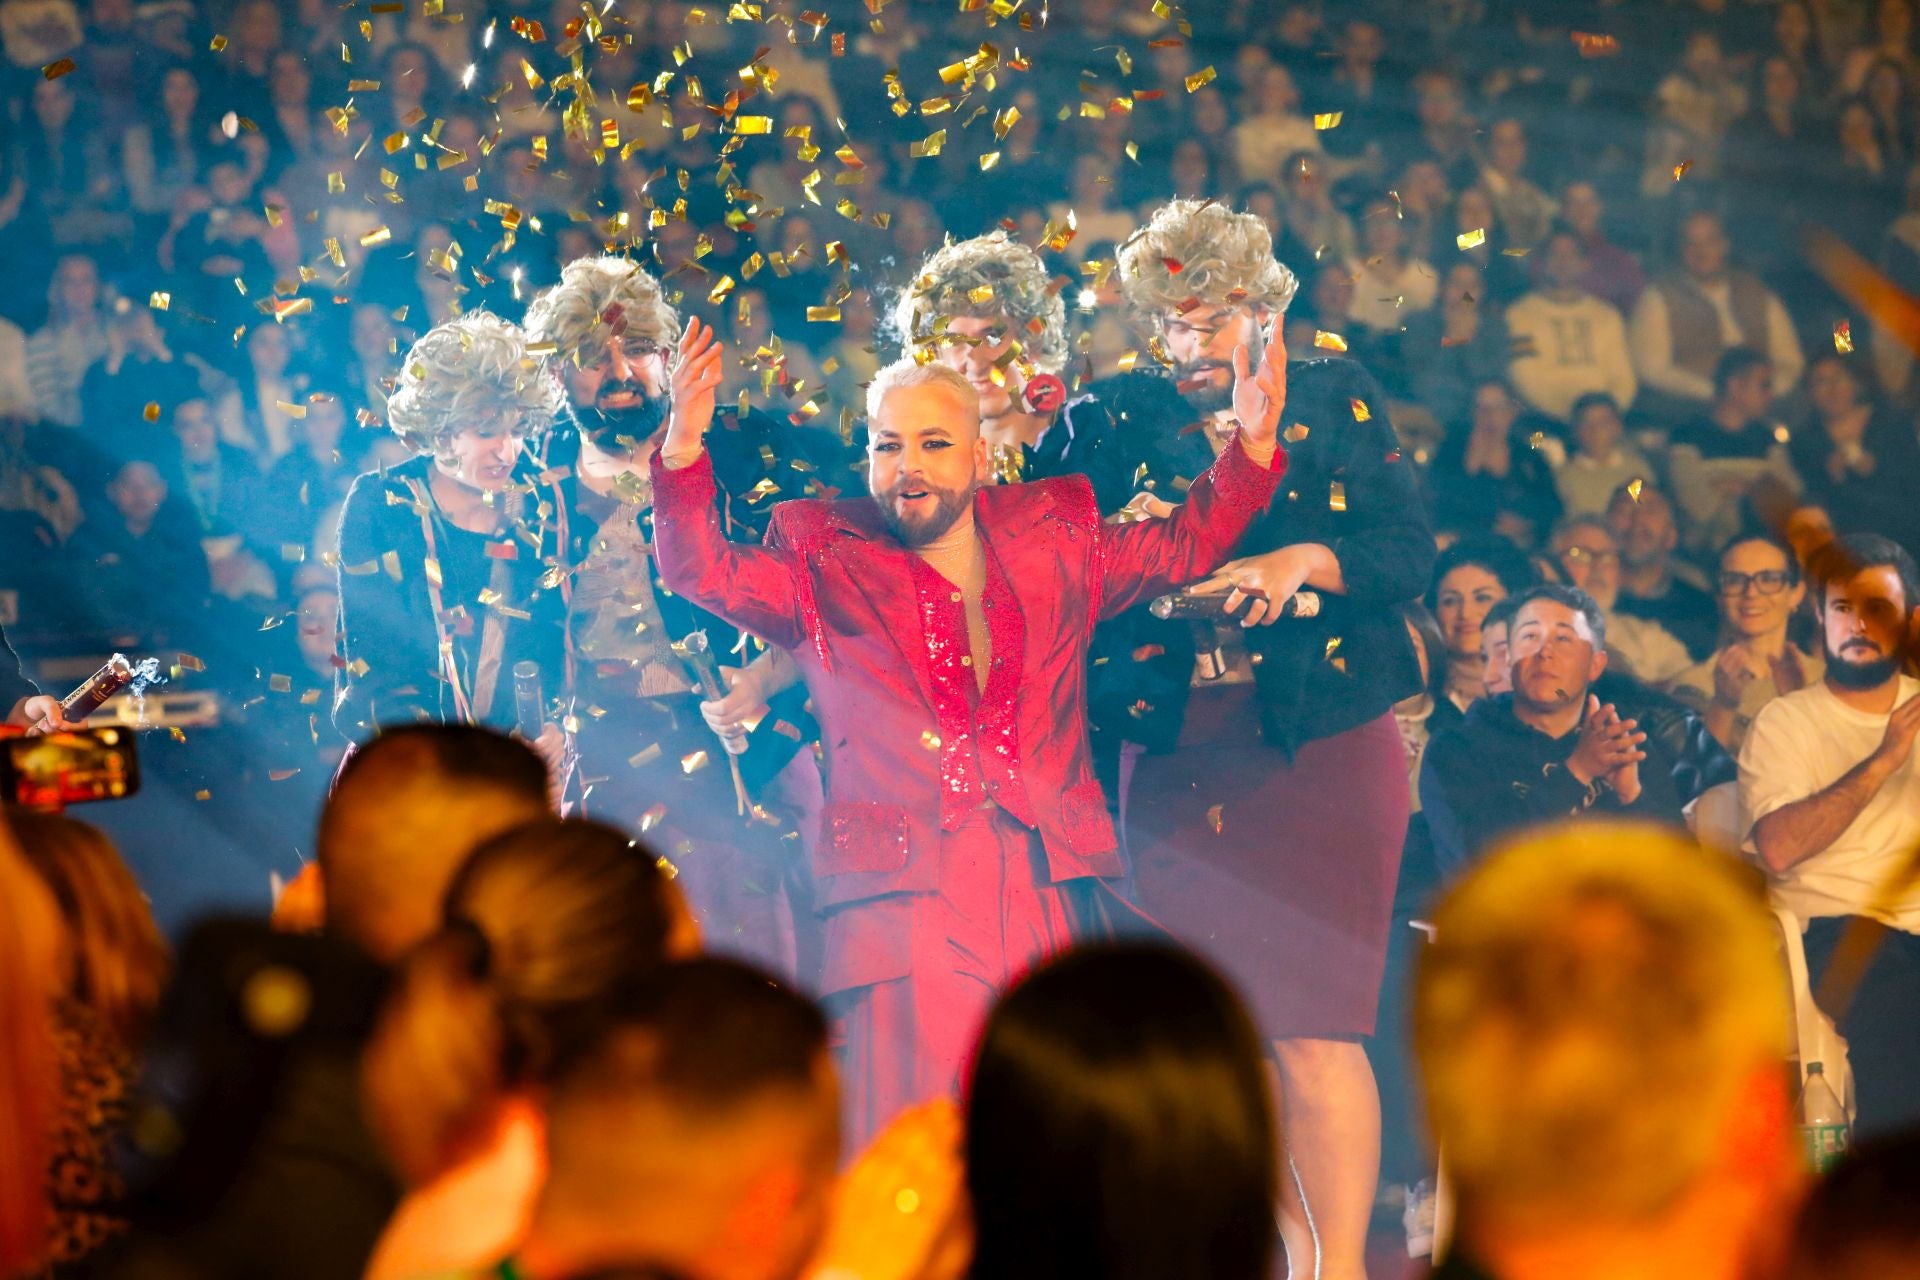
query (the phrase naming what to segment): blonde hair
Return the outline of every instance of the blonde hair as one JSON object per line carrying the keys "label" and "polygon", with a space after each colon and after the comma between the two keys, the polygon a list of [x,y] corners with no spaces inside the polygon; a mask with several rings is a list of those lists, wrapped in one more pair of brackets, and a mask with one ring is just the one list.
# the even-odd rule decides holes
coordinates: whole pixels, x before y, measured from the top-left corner
{"label": "blonde hair", "polygon": [[416,453],[440,452],[459,431],[510,416],[529,436],[544,432],[565,405],[563,389],[544,367],[529,356],[525,333],[517,326],[486,311],[472,311],[436,326],[414,343],[403,363],[396,390],[388,401],[388,422],[394,433]]}
{"label": "blonde hair", "polygon": [[473,1124],[502,1092],[522,1084],[544,1081],[596,1025],[599,1006],[617,987],[651,971],[692,941],[685,903],[655,854],[615,828],[580,820],[545,818],[515,828],[478,847],[447,889],[440,928],[407,957],[364,1059],[365,1089],[376,1132],[398,1168],[413,1182],[425,1181],[458,1159]]}
{"label": "blonde hair", "polygon": [[866,411],[869,424],[876,421],[885,397],[896,390],[921,386],[935,386],[945,388],[959,398],[970,418],[977,423],[979,412],[979,392],[957,371],[948,366],[935,363],[924,364],[911,357],[904,357],[881,368],[867,386]]}
{"label": "blonde hair", "polygon": [[61,1088],[52,1005],[60,987],[61,920],[51,893],[17,850],[5,815],[0,815],[0,1276],[23,1274],[43,1258],[52,1217],[47,1184]]}
{"label": "blonde hair", "polygon": [[538,295],[526,310],[525,327],[536,346],[552,345],[554,358],[576,364],[589,359],[613,336],[629,337],[671,348],[680,331],[679,319],[654,277],[632,260],[610,256],[580,258],[566,264],[559,282]]}
{"label": "blonde hair", "polygon": [[1067,362],[1069,351],[1064,304],[1038,253],[998,229],[986,235],[944,245],[926,258],[910,288],[902,292],[894,308],[894,323],[905,348],[924,347],[938,340],[936,325],[939,320],[958,316],[1007,319],[1019,354],[1041,371],[1057,375]]}
{"label": "blonde hair", "polygon": [[72,997],[96,1014],[123,1047],[137,1048],[159,1003],[170,966],[170,951],[153,919],[147,899],[110,840],[96,828],[61,815],[21,813],[11,819],[22,852],[52,891],[67,926],[73,959]]}
{"label": "blonde hair", "polygon": [[1138,316],[1155,324],[1194,302],[1210,306],[1255,306],[1284,313],[1299,285],[1293,273],[1274,258],[1270,231],[1260,216],[1237,212],[1213,200],[1175,199],[1157,209],[1147,224],[1121,245],[1116,256],[1121,292]]}
{"label": "blonde hair", "polygon": [[1757,876],[1665,827],[1589,821],[1526,836],[1493,854],[1448,896],[1435,917],[1436,939],[1420,958],[1414,1001],[1414,1035],[1434,1138],[1444,1153],[1465,1213],[1475,1206],[1547,1224],[1597,1217],[1625,1220],[1658,1214],[1684,1193],[1721,1152],[1729,1123],[1759,1071],[1777,1070],[1785,1056],[1788,1011],[1776,937]]}

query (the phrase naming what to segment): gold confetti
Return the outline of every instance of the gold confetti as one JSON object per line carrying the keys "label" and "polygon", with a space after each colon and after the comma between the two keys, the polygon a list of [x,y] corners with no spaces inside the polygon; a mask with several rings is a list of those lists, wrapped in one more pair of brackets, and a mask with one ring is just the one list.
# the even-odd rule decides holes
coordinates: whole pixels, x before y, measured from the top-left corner
{"label": "gold confetti", "polygon": [[1692,164],[1692,160],[1687,160],[1681,162],[1673,168],[1673,180],[1677,182],[1681,179],[1685,172],[1689,170]]}
{"label": "gold confetti", "polygon": [[275,400],[275,407],[292,419],[304,419],[307,415],[307,409],[305,405],[283,401]]}
{"label": "gold confetti", "polygon": [[1190,95],[1200,88],[1213,82],[1216,78],[1215,68],[1210,64],[1200,71],[1187,76],[1184,81],[1186,90]]}
{"label": "gold confetti", "polygon": [[1307,438],[1309,434],[1309,428],[1302,424],[1296,422],[1288,426],[1282,433],[1283,440],[1289,444],[1295,444]]}
{"label": "gold confetti", "polygon": [[1484,244],[1486,237],[1485,228],[1478,228],[1461,233],[1456,236],[1456,243],[1458,248],[1463,251],[1477,247]]}
{"label": "gold confetti", "polygon": [[1216,804],[1208,808],[1206,812],[1206,821],[1210,829],[1217,835],[1223,831],[1223,805]]}
{"label": "gold confetti", "polygon": [[149,305],[151,309],[162,311],[168,310],[170,306],[170,292],[155,291],[150,294]]}
{"label": "gold confetti", "polygon": [[228,44],[227,37],[223,34],[215,34],[211,39],[209,47],[214,53],[223,52],[226,48]]}
{"label": "gold confetti", "polygon": [[1611,35],[1575,31],[1570,34],[1582,57],[1594,57],[1607,56],[1618,52],[1619,47],[1617,39]]}
{"label": "gold confetti", "polygon": [[737,135],[761,135],[771,133],[773,124],[772,117],[757,115],[736,117],[734,130]]}
{"label": "gold confetti", "polygon": [[270,674],[268,682],[269,689],[274,692],[285,693],[291,692],[292,685],[290,677],[282,674]]}
{"label": "gold confetti", "polygon": [[1644,482],[1641,478],[1635,478],[1627,485],[1627,490],[1631,499],[1636,503],[1639,501]]}
{"label": "gold confetti", "polygon": [[1344,484],[1338,480],[1331,482],[1329,496],[1329,509],[1335,512],[1344,512],[1348,510]]}
{"label": "gold confetti", "polygon": [[809,322],[839,322],[841,318],[841,309],[837,306],[809,306],[806,313],[806,317]]}
{"label": "gold confetti", "polygon": [[1854,347],[1850,332],[1850,321],[1842,320],[1835,323],[1833,330],[1833,339],[1835,350],[1840,354],[1852,354]]}
{"label": "gold confetti", "polygon": [[54,62],[43,66],[42,71],[44,78],[49,81],[57,79],[70,73],[75,70],[75,64],[72,58],[62,58]]}
{"label": "gold confetti", "polygon": [[157,422],[160,416],[161,408],[158,402],[149,402],[143,407],[142,416],[148,422]]}
{"label": "gold confetti", "polygon": [[1316,330],[1313,341],[1315,347],[1337,352],[1344,353],[1349,349],[1346,341],[1341,335],[1332,332]]}
{"label": "gold confetti", "polygon": [[1313,117],[1314,128],[1321,131],[1328,130],[1338,127],[1342,120],[1343,113],[1337,111],[1328,113],[1318,113]]}
{"label": "gold confetti", "polygon": [[938,733],[930,730],[923,732],[921,736],[921,745],[928,750],[939,750],[942,744],[942,739]]}
{"label": "gold confetti", "polygon": [[1365,422],[1371,419],[1370,409],[1364,401],[1357,398],[1350,398],[1350,408],[1356,422]]}
{"label": "gold confetti", "polygon": [[703,749],[698,749],[682,757],[680,764],[683,774],[690,775],[707,766],[709,762],[708,752]]}
{"label": "gold confetti", "polygon": [[363,247],[370,247],[388,242],[391,238],[391,231],[387,226],[383,225],[360,236],[358,242]]}
{"label": "gold confetti", "polygon": [[[628,763],[630,767],[638,768],[652,763],[661,757],[663,750],[659,744],[655,742],[629,758]],[[647,827],[646,821],[643,816],[641,830],[645,831]],[[660,812],[664,817],[664,806],[655,806]]]}

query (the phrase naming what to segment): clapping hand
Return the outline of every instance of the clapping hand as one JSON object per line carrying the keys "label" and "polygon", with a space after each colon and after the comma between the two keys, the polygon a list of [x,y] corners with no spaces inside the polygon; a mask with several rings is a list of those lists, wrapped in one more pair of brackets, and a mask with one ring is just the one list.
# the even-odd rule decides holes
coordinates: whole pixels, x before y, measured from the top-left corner
{"label": "clapping hand", "polygon": [[1638,731],[1637,720],[1621,718],[1612,704],[1601,704],[1596,696],[1589,695],[1588,710],[1579,731],[1579,739],[1565,766],[1582,783],[1591,786],[1596,780],[1605,780],[1625,804],[1633,804],[1642,790],[1637,765],[1647,757],[1641,748],[1648,736]]}
{"label": "clapping hand", "polygon": [[718,389],[723,379],[724,349],[711,326],[694,317],[689,320],[678,349],[671,376],[671,406],[665,440],[661,449],[662,460],[669,469],[686,466],[697,458],[704,446],[702,442],[715,414]]}

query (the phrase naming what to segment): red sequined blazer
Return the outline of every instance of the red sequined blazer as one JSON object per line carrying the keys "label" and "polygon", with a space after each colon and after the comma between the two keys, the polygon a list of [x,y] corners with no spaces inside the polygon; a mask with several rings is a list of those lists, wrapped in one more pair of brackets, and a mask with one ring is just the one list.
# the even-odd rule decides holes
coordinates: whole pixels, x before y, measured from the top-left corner
{"label": "red sequined blazer", "polygon": [[974,513],[991,559],[989,595],[1015,605],[987,610],[996,666],[978,699],[953,668],[969,662],[957,597],[933,599],[912,555],[893,538],[872,499],[789,501],[775,508],[761,548],[728,542],[718,523],[707,455],[676,471],[653,463],[655,550],[664,584],[694,603],[793,653],[806,679],[826,750],[827,804],[814,860],[820,908],[935,886],[938,837],[989,796],[1041,834],[1052,879],[1121,875],[1116,836],[1090,759],[1086,710],[1087,651],[1093,625],[1142,599],[1204,576],[1223,560],[1275,491],[1287,463],[1282,449],[1267,468],[1253,462],[1235,441],[1193,485],[1172,518],[1129,524],[1103,524],[1089,482],[1081,475],[980,489]]}

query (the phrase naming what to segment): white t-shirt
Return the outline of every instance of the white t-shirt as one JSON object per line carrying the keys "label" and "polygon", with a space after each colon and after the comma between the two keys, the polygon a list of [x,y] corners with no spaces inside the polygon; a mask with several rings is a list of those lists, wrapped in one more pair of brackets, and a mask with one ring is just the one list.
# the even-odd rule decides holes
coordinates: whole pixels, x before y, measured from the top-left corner
{"label": "white t-shirt", "polygon": [[[1920,886],[1911,886],[1883,910],[1873,906],[1885,882],[1897,873],[1920,842],[1920,752],[1892,776],[1832,845],[1772,878],[1773,897],[1803,919],[1868,914],[1906,932],[1920,934]],[[1879,748],[1889,716],[1867,714],[1847,706],[1822,683],[1773,699],[1756,716],[1739,757],[1739,786],[1743,808],[1751,823],[1828,787]],[[1920,680],[1900,677],[1896,705],[1920,694]],[[1750,828],[1746,847],[1753,849]]]}

